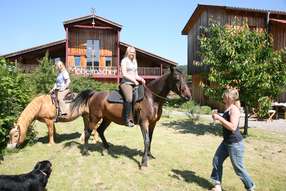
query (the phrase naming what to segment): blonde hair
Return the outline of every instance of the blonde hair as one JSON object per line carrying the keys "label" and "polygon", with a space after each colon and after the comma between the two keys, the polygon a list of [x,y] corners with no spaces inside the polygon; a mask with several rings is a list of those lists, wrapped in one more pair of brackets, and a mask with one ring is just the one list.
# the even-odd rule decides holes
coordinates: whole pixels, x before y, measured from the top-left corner
{"label": "blonde hair", "polygon": [[66,70],[66,68],[63,62],[59,60],[55,62],[55,65],[60,69],[58,70],[62,71]]}
{"label": "blonde hair", "polygon": [[63,65],[61,66],[65,67],[64,63],[60,60],[57,60],[55,63],[55,65],[60,66],[58,65]]}
{"label": "blonde hair", "polygon": [[237,89],[233,88],[232,89],[228,89],[224,91],[223,96],[225,96],[232,100],[235,106],[236,105],[239,109],[241,106],[239,98],[239,93]]}
{"label": "blonde hair", "polygon": [[125,56],[126,58],[129,54],[131,52],[135,54],[135,57],[134,57],[136,60],[136,51],[134,47],[130,46],[128,47],[127,48],[125,54],[124,58]]}

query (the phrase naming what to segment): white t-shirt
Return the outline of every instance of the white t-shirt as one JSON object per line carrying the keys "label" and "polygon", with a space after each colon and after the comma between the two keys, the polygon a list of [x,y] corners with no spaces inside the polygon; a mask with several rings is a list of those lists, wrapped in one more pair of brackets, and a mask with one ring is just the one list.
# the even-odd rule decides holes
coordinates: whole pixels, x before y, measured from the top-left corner
{"label": "white t-shirt", "polygon": [[66,70],[61,71],[63,72],[58,73],[56,80],[56,89],[60,89],[58,90],[62,91],[67,88],[66,85],[67,80],[70,79],[69,74]]}
{"label": "white t-shirt", "polygon": [[[134,58],[133,61],[131,60],[127,57],[126,57],[122,59],[121,63],[121,67],[124,66],[125,66],[127,73],[128,74],[133,76],[137,76],[138,72],[137,74],[137,62]],[[123,76],[123,78],[122,83],[128,82],[126,83],[132,83],[133,85],[133,82]]]}

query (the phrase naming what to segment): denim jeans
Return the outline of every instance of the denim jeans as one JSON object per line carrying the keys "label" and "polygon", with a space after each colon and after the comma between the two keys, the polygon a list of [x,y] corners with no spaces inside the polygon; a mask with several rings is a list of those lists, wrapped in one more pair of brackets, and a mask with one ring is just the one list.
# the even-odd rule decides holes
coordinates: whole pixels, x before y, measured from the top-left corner
{"label": "denim jeans", "polygon": [[254,183],[251,178],[248,174],[244,166],[243,162],[244,146],[243,141],[239,141],[241,142],[228,144],[223,142],[220,144],[214,156],[213,161],[213,169],[211,174],[211,178],[215,183],[216,184],[221,184],[222,180],[223,168],[223,163],[228,156],[229,156],[233,167],[236,174],[239,176],[247,190],[253,190],[255,186],[254,187]]}

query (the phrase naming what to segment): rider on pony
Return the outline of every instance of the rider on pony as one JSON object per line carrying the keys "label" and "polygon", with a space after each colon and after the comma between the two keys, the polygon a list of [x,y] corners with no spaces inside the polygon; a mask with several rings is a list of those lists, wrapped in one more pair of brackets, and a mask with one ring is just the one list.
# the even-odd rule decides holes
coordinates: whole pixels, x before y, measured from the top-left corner
{"label": "rider on pony", "polygon": [[55,104],[56,104],[57,110],[57,118],[60,117],[67,115],[67,110],[65,107],[66,105],[64,101],[65,96],[69,93],[69,89],[68,88],[71,81],[70,80],[69,74],[66,69],[64,63],[61,61],[57,61],[55,64],[58,72],[56,80],[56,82],[54,85],[54,86],[50,92],[51,93],[55,93],[57,100]]}
{"label": "rider on pony", "polygon": [[145,80],[141,77],[138,75],[137,68],[136,52],[134,47],[128,47],[126,51],[125,55],[121,62],[122,80],[120,86],[120,88],[124,98],[123,114],[123,118],[126,126],[130,127],[134,127],[134,123],[129,117],[132,111],[132,103],[133,89],[134,87],[139,85],[139,81],[140,82],[145,85]]}

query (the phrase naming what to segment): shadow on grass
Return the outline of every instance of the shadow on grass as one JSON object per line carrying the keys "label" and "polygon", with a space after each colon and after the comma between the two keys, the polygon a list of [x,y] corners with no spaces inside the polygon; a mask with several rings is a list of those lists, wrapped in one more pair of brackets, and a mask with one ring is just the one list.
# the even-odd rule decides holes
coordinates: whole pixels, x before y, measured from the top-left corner
{"label": "shadow on grass", "polygon": [[[115,145],[111,143],[109,143],[109,150],[105,149],[102,143],[97,143],[95,144],[88,144],[87,146],[88,152],[98,152],[103,156],[108,154],[109,155],[114,158],[119,158],[120,156],[124,156],[132,160],[137,163],[137,164],[140,168],[140,161],[139,161],[134,157],[139,155],[142,156],[143,156],[143,152],[137,149],[132,149],[126,146],[122,145]],[[81,154],[84,156],[86,155],[85,149],[84,145],[76,141],[69,141],[65,143],[64,144],[64,148],[71,147],[75,145],[79,145],[77,146],[79,149]]]}
{"label": "shadow on grass", "polygon": [[179,180],[184,180],[186,182],[191,183],[195,183],[201,187],[206,189],[210,189],[212,187],[212,183],[206,179],[202,177],[196,175],[196,173],[192,171],[184,170],[172,169],[173,175],[170,175],[170,176]]}
{"label": "shadow on grass", "polygon": [[217,136],[221,136],[222,134],[222,128],[218,125],[212,125],[208,124],[198,123],[195,122],[190,119],[191,120],[183,120],[177,121],[163,122],[162,125],[168,127],[168,128],[172,128],[179,131],[181,133],[190,133],[198,135],[212,134]]}
{"label": "shadow on grass", "polygon": [[[75,139],[80,137],[81,134],[77,132],[73,133],[67,134],[56,134],[56,136],[54,138],[56,143],[60,143],[64,141]],[[47,144],[48,142],[48,135],[43,137],[38,138],[38,141],[44,144]]]}

